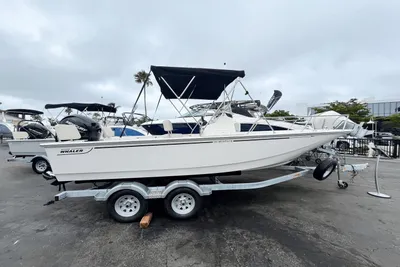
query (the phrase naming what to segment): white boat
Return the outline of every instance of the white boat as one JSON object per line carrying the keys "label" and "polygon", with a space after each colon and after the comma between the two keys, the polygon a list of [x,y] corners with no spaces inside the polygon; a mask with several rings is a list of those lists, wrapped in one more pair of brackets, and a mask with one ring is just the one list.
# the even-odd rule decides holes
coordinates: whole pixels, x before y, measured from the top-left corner
{"label": "white boat", "polygon": [[[45,151],[41,144],[50,143],[54,143],[57,139],[54,129],[50,126],[46,126],[41,122],[35,122],[24,120],[20,120],[17,125],[15,131],[13,131],[13,140],[8,140],[9,153],[12,157],[7,159],[8,162],[13,162],[18,161],[32,164],[32,169],[39,174],[43,173],[47,170],[52,169],[47,159]],[[81,114],[72,114],[65,117],[57,123],[62,124],[66,124],[75,125],[79,130],[81,140],[87,140],[98,139],[100,136],[107,139],[107,137],[100,124],[87,116],[85,112],[95,111],[96,112],[116,112],[116,108],[96,103],[64,103],[62,104],[48,104],[44,107],[47,109],[58,108],[71,108],[81,112]],[[113,136],[112,130],[107,136]],[[44,114],[40,111],[35,111],[39,114]],[[25,112],[25,115],[33,115]],[[87,131],[89,127],[91,131]]]}
{"label": "white boat", "polygon": [[40,143],[48,141],[54,142],[54,131],[50,128],[46,126],[40,121],[26,119],[26,116],[41,115],[44,113],[42,111],[27,109],[10,109],[5,111],[6,114],[13,115],[17,118],[14,122],[13,128],[11,133],[12,135],[12,140],[8,140],[8,143],[10,154],[17,157],[21,156],[40,155],[44,155],[45,153],[44,149],[40,147]]}
{"label": "white boat", "polygon": [[[223,108],[226,114],[229,114],[239,126],[241,132],[256,131],[272,131],[301,130],[305,127],[309,129],[322,129],[326,127],[339,129],[344,127],[344,123],[347,129],[352,129],[350,135],[359,138],[363,137],[367,132],[362,128],[362,124],[356,124],[342,115],[334,111],[327,111],[310,116],[301,118],[296,118],[292,116],[284,117],[272,117],[267,120],[262,120],[266,115],[279,100],[283,94],[279,91],[275,90],[273,95],[269,101],[267,106],[262,105],[259,100],[251,101],[246,100],[236,101],[227,101],[223,103],[218,102],[198,104],[189,107],[190,111],[176,118],[170,120],[173,126],[172,134],[195,134],[200,132],[200,127],[199,120],[203,123],[213,118],[220,105],[223,104]],[[156,135],[162,135],[167,133],[163,128],[163,120],[147,121],[141,125],[149,134]]]}
{"label": "white boat", "polygon": [[[307,124],[303,125],[301,130],[269,131],[240,131],[240,125],[223,110],[218,109],[212,118],[200,127],[200,134],[173,134],[173,124],[169,121],[165,121],[163,126],[167,134],[159,136],[142,136],[116,139],[81,142],[67,141],[42,144],[52,167],[52,172],[47,172],[47,176],[55,177],[58,182],[80,181],[119,180],[127,179],[211,175],[279,166],[289,162],[303,154],[336,138],[350,133],[352,129],[347,129],[345,123],[343,129],[324,128],[320,129],[309,128]],[[226,87],[235,80],[245,77],[244,71],[152,66],[151,71],[154,75],[164,97],[169,100],[176,99],[189,111],[181,99],[192,99],[217,100],[224,91],[228,97],[234,92],[237,81],[231,91],[227,91]],[[56,128],[57,136],[63,140],[79,139],[79,134],[76,128],[64,126]],[[253,126],[257,125],[257,120]]]}
{"label": "white boat", "polygon": [[[8,141],[10,155],[18,157],[31,157],[39,155],[46,155],[44,148],[39,145],[43,143],[52,143],[56,141],[54,129],[50,127],[46,127],[43,123],[21,120],[18,124],[15,131],[13,133],[14,139]],[[111,112],[116,110],[115,108],[95,103],[66,103],[62,104],[46,104],[45,109],[59,108],[59,107],[75,109],[82,112],[99,111]],[[59,123],[65,123],[72,124],[76,119],[85,118],[77,115],[68,115],[62,119]],[[87,139],[86,135],[81,137]],[[83,127],[80,124],[80,129]],[[41,112],[37,114],[44,114]],[[81,135],[84,135],[83,131]]]}
{"label": "white boat", "polygon": [[[126,122],[127,118],[126,114],[129,114],[129,112],[125,112],[121,114],[124,116],[116,116],[115,114],[112,116],[106,116],[104,117],[100,120],[103,126],[108,128],[113,131],[113,135],[111,138],[123,137],[134,136],[140,136],[149,135],[149,132],[144,128],[140,126],[134,125],[129,125],[127,121]],[[143,114],[135,113],[135,115],[145,116]]]}
{"label": "white boat", "polygon": [[[248,132],[255,124],[253,131],[269,131],[274,130],[276,131],[298,129],[303,129],[304,127],[295,123],[272,119],[268,120],[260,120],[273,106],[263,106],[259,100],[253,101],[243,101],[228,101],[224,103],[207,103],[194,105],[189,107],[190,111],[176,118],[170,120],[173,126],[173,130],[172,133],[185,134],[195,134],[200,132],[200,126],[199,121],[206,122],[212,118],[220,105],[223,104],[225,113],[230,115],[239,124],[241,132]],[[146,131],[153,135],[161,135],[166,134],[163,128],[163,120],[156,120],[154,121],[149,121],[140,125],[146,130]],[[274,94],[269,102],[275,104],[282,95],[280,91],[275,90]]]}
{"label": "white boat", "polygon": [[0,136],[3,140],[3,138],[12,139],[13,137],[12,133],[14,130],[14,126],[12,124],[5,121],[0,121]]}

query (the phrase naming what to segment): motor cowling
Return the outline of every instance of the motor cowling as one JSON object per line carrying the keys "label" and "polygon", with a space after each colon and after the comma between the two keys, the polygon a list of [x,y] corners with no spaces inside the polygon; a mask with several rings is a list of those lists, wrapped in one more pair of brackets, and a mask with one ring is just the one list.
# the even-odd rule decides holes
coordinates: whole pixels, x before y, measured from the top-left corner
{"label": "motor cowling", "polygon": [[74,114],[76,115],[70,115],[63,118],[59,123],[59,124],[63,124],[74,125],[78,130],[81,136],[81,139],[91,141],[96,141],[100,140],[101,135],[102,131],[100,124],[94,120],[88,117],[78,114]]}
{"label": "motor cowling", "polygon": [[28,138],[31,139],[45,139],[51,136],[51,133],[47,127],[39,123],[31,123],[27,124],[20,126],[18,130],[21,131],[27,132],[28,134]]}

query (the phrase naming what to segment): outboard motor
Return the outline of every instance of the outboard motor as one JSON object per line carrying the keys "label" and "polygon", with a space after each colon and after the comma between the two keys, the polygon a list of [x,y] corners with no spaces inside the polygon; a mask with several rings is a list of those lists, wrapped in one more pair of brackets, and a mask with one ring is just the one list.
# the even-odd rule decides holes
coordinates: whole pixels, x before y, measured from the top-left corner
{"label": "outboard motor", "polygon": [[102,130],[100,124],[94,120],[88,117],[78,114],[74,114],[76,115],[70,115],[63,118],[59,123],[59,124],[63,124],[74,125],[78,130],[81,136],[81,139],[91,141],[99,141],[102,133]]}
{"label": "outboard motor", "polygon": [[27,132],[28,134],[28,138],[31,139],[45,139],[51,136],[51,133],[48,128],[41,124],[39,123],[34,122],[23,125],[19,125],[18,130],[20,131]]}

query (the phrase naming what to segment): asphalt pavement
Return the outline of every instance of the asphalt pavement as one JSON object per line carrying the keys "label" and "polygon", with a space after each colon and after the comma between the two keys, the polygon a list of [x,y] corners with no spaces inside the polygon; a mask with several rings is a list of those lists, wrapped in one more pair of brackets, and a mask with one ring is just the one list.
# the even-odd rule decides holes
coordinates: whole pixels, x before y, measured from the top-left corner
{"label": "asphalt pavement", "polygon": [[[310,175],[264,189],[241,191],[216,192],[205,198],[205,206],[197,217],[183,221],[173,220],[163,212],[162,201],[152,201],[150,207],[154,214],[150,227],[146,229],[139,229],[139,223],[123,224],[114,221],[109,217],[104,202],[97,202],[90,198],[68,199],[44,207],[58,193],[57,188],[33,172],[29,164],[19,163],[7,163],[7,145],[0,145],[0,266],[10,267],[17,266],[141,266],[325,266],[400,266],[400,166],[398,161],[385,161],[381,163],[380,173],[383,192],[392,196],[392,199],[380,199],[369,196],[366,192],[374,190],[373,167],[359,174],[346,190],[338,189],[335,175],[324,181],[317,181]],[[232,179],[244,181],[248,179],[258,180],[279,175],[277,171],[256,171]],[[373,166],[374,160],[350,158],[347,162],[368,162]],[[84,188],[84,185],[67,185],[67,189]],[[343,178],[349,180],[349,176],[344,174]]]}

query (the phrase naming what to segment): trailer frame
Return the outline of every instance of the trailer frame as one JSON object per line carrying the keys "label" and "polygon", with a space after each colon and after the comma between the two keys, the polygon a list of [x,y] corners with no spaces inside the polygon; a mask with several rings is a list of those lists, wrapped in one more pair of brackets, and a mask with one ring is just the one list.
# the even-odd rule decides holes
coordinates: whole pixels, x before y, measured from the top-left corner
{"label": "trailer frame", "polygon": [[[313,171],[317,167],[297,166],[281,166],[272,169],[278,170],[293,171],[292,173],[287,174],[276,177],[255,182],[223,183],[215,176],[209,177],[212,182],[211,184],[206,184],[198,183],[190,179],[172,181],[165,186],[147,186],[139,181],[135,181],[110,183],[105,188],[93,187],[81,190],[65,190],[55,195],[55,201],[60,201],[69,198],[93,197],[97,201],[103,201],[107,202],[108,210],[112,218],[119,222],[132,222],[142,217],[147,210],[147,201],[151,199],[164,199],[165,208],[168,214],[172,217],[180,219],[185,219],[194,216],[201,206],[203,196],[209,196],[215,191],[241,190],[260,189],[302,177]],[[338,183],[339,189],[344,189],[348,187],[348,183],[341,179],[340,172],[352,172],[354,177],[360,171],[368,168],[368,163],[363,164],[345,165],[341,166],[338,161],[334,169],[337,173]],[[48,180],[55,179],[51,171],[47,171],[43,176]],[[185,210],[190,211],[185,214]],[[137,212],[131,216],[132,212]]]}

